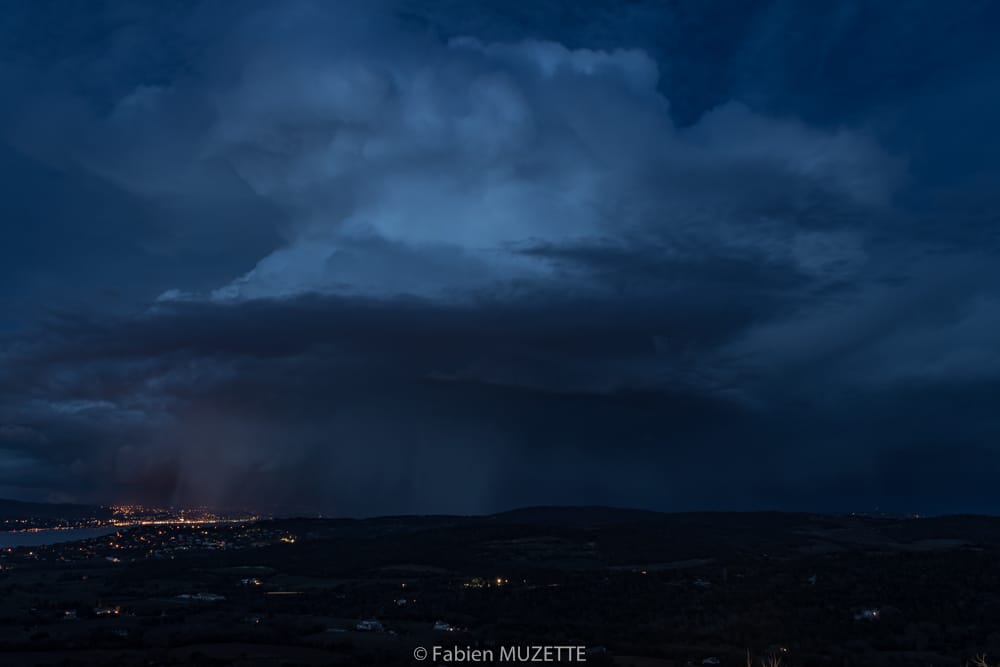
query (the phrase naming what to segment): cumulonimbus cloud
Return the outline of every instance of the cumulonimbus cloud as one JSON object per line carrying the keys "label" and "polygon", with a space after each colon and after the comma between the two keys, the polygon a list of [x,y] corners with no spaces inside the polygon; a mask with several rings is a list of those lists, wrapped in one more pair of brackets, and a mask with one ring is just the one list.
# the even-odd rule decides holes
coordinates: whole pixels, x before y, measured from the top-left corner
{"label": "cumulonimbus cloud", "polygon": [[[828,504],[863,486],[874,497],[915,470],[930,470],[951,441],[964,439],[966,453],[996,432],[984,387],[998,376],[992,336],[997,322],[994,251],[965,235],[989,233],[979,216],[954,226],[951,204],[935,204],[915,218],[906,141],[889,142],[857,100],[830,110],[823,123],[792,105],[766,105],[720,75],[709,105],[673,89],[685,74],[733,69],[733,82],[748,76],[739,62],[680,67],[662,56],[690,45],[654,51],[631,29],[611,40],[526,30],[502,37],[464,29],[443,35],[402,20],[390,4],[297,2],[153,8],[139,20],[102,15],[48,52],[5,60],[0,79],[18,94],[2,111],[0,172],[16,184],[20,230],[38,228],[14,250],[28,294],[61,294],[74,312],[27,323],[0,346],[0,495],[57,492],[76,498],[141,497],[169,502],[305,502],[346,512],[487,510],[513,503],[602,501],[663,507],[768,506],[777,460],[790,483],[778,495]],[[960,213],[994,201],[958,176],[927,202],[961,201]],[[817,99],[830,100],[846,76],[820,63],[797,72],[831,71]],[[965,409],[960,419],[936,420],[944,387]],[[895,456],[916,441],[925,449],[922,467],[896,466]],[[114,309],[115,290],[134,286],[135,301]],[[985,449],[969,468],[985,470],[992,456]],[[460,471],[459,482],[439,483],[441,471]],[[795,59],[781,47],[771,64]],[[937,123],[937,105],[919,111]]]}
{"label": "cumulonimbus cloud", "polygon": [[[135,140],[97,161],[94,167],[137,192],[192,196],[213,183],[209,174],[225,164],[257,195],[284,210],[283,243],[242,274],[204,294],[167,290],[161,299],[206,298],[221,300],[286,297],[310,292],[390,297],[408,294],[433,299],[460,299],[517,285],[571,286],[578,291],[606,288],[586,266],[553,263],[549,254],[524,250],[602,245],[653,249],[667,260],[693,251],[783,263],[819,280],[843,277],[865,259],[864,238],[853,220],[887,207],[901,166],[860,131],[812,129],[795,120],[766,117],[734,101],[711,111],[692,127],[677,128],[671,120],[668,99],[658,86],[658,64],[640,49],[592,50],[535,40],[489,44],[469,37],[444,41],[400,35],[390,22],[358,22],[352,11],[329,7],[316,29],[313,14],[290,12],[270,28],[258,18],[247,20],[257,31],[254,42],[232,37],[213,53],[211,84],[190,78],[159,86],[141,85],[120,98],[102,129],[110,136]],[[305,46],[288,48],[288,31],[327,38],[303,40]],[[203,117],[179,121],[189,109],[204,109]]]}

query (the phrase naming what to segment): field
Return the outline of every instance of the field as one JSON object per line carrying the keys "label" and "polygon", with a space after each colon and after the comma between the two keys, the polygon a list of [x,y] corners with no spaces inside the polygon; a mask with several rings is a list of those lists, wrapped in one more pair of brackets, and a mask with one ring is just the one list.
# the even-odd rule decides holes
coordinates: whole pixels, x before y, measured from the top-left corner
{"label": "field", "polygon": [[588,663],[628,665],[745,665],[746,654],[780,657],[783,665],[961,665],[977,653],[1000,654],[1000,520],[980,517],[906,518],[788,514],[662,514],[600,508],[540,509],[483,517],[396,517],[366,520],[298,519],[216,526],[164,526],[128,529],[89,542],[7,550],[0,561],[0,663],[16,665],[265,665],[412,664],[415,646],[492,647],[534,645],[586,646]]}

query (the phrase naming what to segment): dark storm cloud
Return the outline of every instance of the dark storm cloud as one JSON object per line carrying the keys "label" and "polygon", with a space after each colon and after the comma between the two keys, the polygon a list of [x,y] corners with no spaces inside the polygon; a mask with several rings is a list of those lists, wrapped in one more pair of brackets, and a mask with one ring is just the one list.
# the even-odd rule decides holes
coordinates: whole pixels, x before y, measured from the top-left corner
{"label": "dark storm cloud", "polygon": [[[480,511],[537,502],[601,502],[666,508],[995,509],[964,486],[996,466],[993,390],[999,378],[994,166],[979,156],[997,141],[980,127],[1000,100],[988,83],[1000,53],[981,33],[982,7],[884,9],[863,3],[813,11],[777,2],[732,6],[592,3],[581,10],[558,3],[492,6],[408,3],[192,3],[86,8],[43,3],[19,4],[5,18],[0,84],[15,94],[1,114],[0,174],[4,190],[3,348],[0,352],[0,492],[23,496],[314,507],[341,512]],[[957,455],[946,484],[927,481],[946,451]],[[937,35],[941,13],[965,41]],[[923,74],[902,57],[922,45]]]}
{"label": "dark storm cloud", "polygon": [[[302,493],[342,511],[389,510],[402,504],[421,510],[446,510],[457,490],[473,510],[513,501],[498,490],[520,478],[536,493],[545,489],[537,466],[554,467],[571,482],[578,476],[598,492],[611,493],[594,462],[611,455],[603,441],[612,439],[634,457],[661,456],[654,438],[660,431],[692,432],[699,421],[739,411],[713,395],[699,369],[683,369],[672,350],[659,346],[652,334],[668,329],[689,347],[697,347],[694,332],[685,332],[682,309],[653,315],[624,308],[587,309],[586,304],[482,305],[473,308],[314,298],[226,305],[183,304],[125,323],[93,324],[78,321],[21,351],[16,362],[8,363],[2,395],[22,401],[20,431],[59,428],[65,434],[103,430],[102,445],[89,450],[115,462],[112,471],[98,461],[79,465],[80,485],[106,485],[109,489],[170,470],[168,496],[176,500],[253,501],[256,492],[273,501],[300,499]],[[79,443],[56,434],[43,453],[71,466],[79,456]],[[121,433],[134,425],[147,430],[138,436],[146,448],[137,452]],[[620,419],[649,430],[645,432],[620,432]],[[457,478],[434,493],[444,476]],[[691,446],[678,443],[677,456]],[[358,497],[369,486],[371,498]]]}

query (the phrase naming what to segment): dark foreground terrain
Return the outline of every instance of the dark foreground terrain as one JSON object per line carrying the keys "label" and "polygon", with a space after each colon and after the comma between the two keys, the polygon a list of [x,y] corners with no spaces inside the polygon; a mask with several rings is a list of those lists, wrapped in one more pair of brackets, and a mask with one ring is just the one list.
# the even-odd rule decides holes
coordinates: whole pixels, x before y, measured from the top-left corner
{"label": "dark foreground terrain", "polygon": [[652,666],[717,664],[745,666],[747,655],[781,658],[781,665],[961,665],[980,652],[1000,657],[1000,519],[978,517],[894,518],[792,514],[666,514],[598,508],[540,509],[483,517],[406,517],[363,520],[295,519],[212,525],[153,525],[125,528],[88,541],[2,550],[0,567],[0,665],[272,665],[415,664],[415,647],[585,646],[588,664]]}

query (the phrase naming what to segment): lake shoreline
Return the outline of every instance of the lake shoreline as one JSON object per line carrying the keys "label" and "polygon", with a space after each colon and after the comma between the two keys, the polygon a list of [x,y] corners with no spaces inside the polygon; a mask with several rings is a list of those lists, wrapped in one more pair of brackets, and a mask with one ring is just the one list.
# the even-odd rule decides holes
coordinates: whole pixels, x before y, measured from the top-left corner
{"label": "lake shoreline", "polygon": [[114,533],[121,528],[120,527],[111,527],[54,528],[43,528],[25,529],[14,531],[0,531],[0,548],[11,548],[40,546],[91,539]]}

